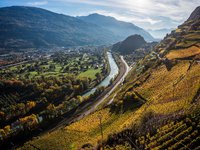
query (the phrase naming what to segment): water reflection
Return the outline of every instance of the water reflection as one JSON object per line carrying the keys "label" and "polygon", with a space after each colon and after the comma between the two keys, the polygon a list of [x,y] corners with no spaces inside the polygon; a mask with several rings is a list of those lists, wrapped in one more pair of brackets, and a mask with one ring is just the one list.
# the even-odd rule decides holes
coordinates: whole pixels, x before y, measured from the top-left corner
{"label": "water reflection", "polygon": [[83,95],[84,96],[89,96],[89,95],[94,93],[98,87],[103,86],[105,87],[109,85],[110,84],[110,80],[115,77],[118,73],[119,69],[111,53],[109,52],[107,52],[108,59],[111,71],[110,69],[110,71],[109,75],[100,83],[95,87]]}

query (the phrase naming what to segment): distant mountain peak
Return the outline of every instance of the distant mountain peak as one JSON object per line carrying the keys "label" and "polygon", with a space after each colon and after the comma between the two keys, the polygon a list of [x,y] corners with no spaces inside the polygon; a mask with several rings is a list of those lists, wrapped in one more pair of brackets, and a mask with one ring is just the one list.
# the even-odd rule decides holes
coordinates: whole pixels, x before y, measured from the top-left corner
{"label": "distant mountain peak", "polygon": [[90,16],[80,17],[74,17],[56,13],[40,8],[35,7],[19,6],[13,6],[11,7],[4,7],[0,8],[0,29],[2,29],[0,32],[0,48],[14,49],[27,48],[60,47],[78,46],[87,45],[100,45],[111,44],[122,40],[128,36],[134,34],[138,34],[142,35],[145,39],[150,40],[154,40],[154,38],[147,32],[141,28],[137,27],[130,23],[119,21],[112,17],[100,15],[101,14],[91,14]]}
{"label": "distant mountain peak", "polygon": [[0,8],[0,48],[15,49],[28,48],[61,47],[75,46],[90,45],[100,45],[109,44],[114,42],[119,41],[116,36],[112,34],[112,32],[106,30],[94,24],[88,23],[74,17],[56,13],[43,9],[35,7],[17,6],[10,7],[4,7]]}
{"label": "distant mountain peak", "polygon": [[198,6],[192,13],[190,16],[187,21],[192,20],[199,20],[200,18],[200,6]]}
{"label": "distant mountain peak", "polygon": [[[88,16],[102,16],[102,17],[109,17],[98,13],[93,13],[88,15]],[[110,16],[109,16],[110,17]]]}
{"label": "distant mountain peak", "polygon": [[155,40],[148,32],[141,28],[137,26],[132,23],[128,22],[120,21],[115,18],[110,16],[106,16],[96,13],[85,16],[79,16],[78,18],[86,22],[95,24],[112,32],[120,38],[121,40],[129,36],[134,34],[138,34],[142,36],[148,41],[153,41]]}
{"label": "distant mountain peak", "polygon": [[137,40],[135,39],[142,40],[145,44],[145,41],[143,37],[141,35],[135,34],[136,35],[132,35],[126,38],[125,41],[132,40]]}
{"label": "distant mountain peak", "polygon": [[80,16],[77,18],[81,18],[85,17],[86,19],[86,17],[91,19],[95,19],[96,20],[97,19],[111,21],[109,20],[116,21],[120,21],[115,18],[110,16],[103,15],[98,13],[91,13],[93,14],[89,14],[88,16]]}

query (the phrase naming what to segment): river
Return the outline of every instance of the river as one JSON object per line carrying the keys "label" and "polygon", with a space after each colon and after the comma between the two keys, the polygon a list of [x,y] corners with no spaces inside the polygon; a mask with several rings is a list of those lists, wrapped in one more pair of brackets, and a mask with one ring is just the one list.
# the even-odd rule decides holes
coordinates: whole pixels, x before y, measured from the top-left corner
{"label": "river", "polygon": [[111,53],[112,52],[107,52],[108,59],[110,67],[110,72],[108,76],[96,86],[89,91],[83,95],[83,97],[88,96],[92,94],[96,91],[97,88],[102,86],[106,87],[110,84],[110,80],[116,76],[118,74],[119,70],[119,69]]}

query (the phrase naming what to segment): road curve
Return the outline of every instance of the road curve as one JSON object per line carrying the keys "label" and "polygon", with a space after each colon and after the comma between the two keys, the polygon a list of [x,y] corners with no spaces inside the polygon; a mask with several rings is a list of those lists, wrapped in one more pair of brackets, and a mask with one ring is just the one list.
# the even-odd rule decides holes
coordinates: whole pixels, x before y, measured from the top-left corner
{"label": "road curve", "polygon": [[[56,120],[59,122],[54,122],[47,127],[48,128],[43,128],[43,127],[39,129],[40,131],[33,134],[32,136],[28,137],[28,140],[30,140],[34,137],[36,137],[44,135],[52,132],[58,129],[60,129],[74,122],[79,120],[92,113],[95,112],[96,108],[113,92],[116,87],[122,83],[123,83],[124,79],[130,70],[131,69],[126,62],[123,57],[124,56],[120,56],[120,60],[118,64],[119,69],[119,73],[118,75],[111,85],[106,88],[95,100],[89,101],[84,103],[83,105],[79,106],[70,112],[65,115],[61,116],[60,119]],[[22,145],[26,142],[27,142],[27,138],[23,140],[20,140],[20,142],[16,143],[14,147],[12,144],[7,146],[10,146],[8,147],[16,148]]]}
{"label": "road curve", "polygon": [[[101,98],[95,101],[97,102],[93,104],[91,108],[87,110],[82,112],[81,115],[74,119],[73,121],[77,121],[90,114],[95,111],[98,106],[107,98],[110,96],[110,95],[115,89],[119,84],[123,83],[124,80],[130,70],[130,68],[124,59],[123,56],[120,56],[121,61],[123,64],[122,68],[123,67],[124,67],[122,75],[119,80],[118,78],[117,80],[116,78],[117,82],[113,84],[115,85],[106,93],[104,94],[106,95]],[[121,67],[120,70],[121,72]]]}
{"label": "road curve", "polygon": [[94,112],[99,105],[110,95],[119,84],[123,83],[124,79],[130,70],[131,69],[126,62],[123,57],[124,56],[120,56],[120,60],[121,60],[119,64],[118,65],[119,69],[119,73],[117,77],[113,83],[113,84],[106,88],[104,92],[103,92],[97,97],[95,101],[89,102],[85,104],[85,105],[80,108],[77,109],[71,116],[67,118],[63,118],[63,120],[58,123],[55,127],[51,129],[46,132],[44,132],[40,135],[44,135],[45,133],[49,133],[54,131],[58,129],[59,128],[61,128],[72,123],[80,120],[86,116]]}

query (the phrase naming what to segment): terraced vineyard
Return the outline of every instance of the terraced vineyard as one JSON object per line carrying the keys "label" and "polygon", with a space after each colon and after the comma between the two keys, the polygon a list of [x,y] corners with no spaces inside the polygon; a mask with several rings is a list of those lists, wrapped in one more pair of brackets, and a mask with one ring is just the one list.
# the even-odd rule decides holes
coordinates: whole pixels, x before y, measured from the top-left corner
{"label": "terraced vineyard", "polygon": [[187,118],[181,121],[174,123],[176,122],[172,122],[164,126],[159,129],[158,128],[155,135],[150,136],[150,134],[147,134],[147,136],[139,138],[139,142],[141,140],[144,140],[144,144],[142,144],[142,142],[137,143],[141,146],[139,147],[143,147],[146,149],[191,149],[198,148],[196,147],[200,146],[199,141],[200,143],[200,137],[199,130],[200,120],[199,122],[200,117],[199,116],[196,118]]}
{"label": "terraced vineyard", "polygon": [[[154,52],[147,56],[136,64],[128,78],[127,88],[129,92],[134,91],[143,96],[147,101],[140,109],[146,107],[143,113],[138,120],[138,122],[134,122],[132,128],[125,129],[125,130],[116,134],[111,134],[105,142],[106,149],[116,149],[117,147],[121,147],[121,149],[149,149],[160,150],[167,149],[171,150],[182,149],[200,149],[200,110],[199,112],[200,104],[200,74],[199,59],[200,61],[199,36],[200,24],[199,19],[193,19],[195,13],[200,13],[200,7],[198,7],[188,20],[174,31],[166,36],[155,48]],[[100,144],[99,147],[103,147]]]}
{"label": "terraced vineyard", "polygon": [[113,149],[117,147],[117,145],[128,145],[132,147],[132,149],[145,149],[160,150],[165,149],[174,150],[179,149],[183,150],[188,149],[200,149],[200,112],[198,107],[194,114],[187,115],[184,117],[175,121],[169,121],[164,125],[158,128],[154,128],[151,132],[148,132],[144,135],[137,138],[137,134],[136,134],[135,130],[126,130],[120,133],[109,137],[105,146],[108,149]]}
{"label": "terraced vineyard", "polygon": [[[200,25],[200,7],[198,7],[187,21],[169,34],[146,56],[135,63],[125,80],[111,93],[106,95],[106,99],[93,113],[89,114],[81,113],[74,116],[73,120],[69,122],[66,126],[62,126],[58,129],[28,141],[19,149],[24,150],[45,149],[52,150],[56,149],[60,150],[67,149],[71,150],[80,149],[95,149],[118,150],[130,150],[134,149],[139,150],[147,149],[161,150],[165,149],[174,150],[180,149],[184,150],[193,149],[200,149],[200,56],[199,45],[200,41],[199,37]],[[56,106],[53,104],[47,106],[48,117],[50,118],[54,115],[60,115],[60,109],[69,104],[76,105],[71,101]],[[77,94],[76,90],[85,85],[79,80],[75,80],[72,85],[76,89],[74,93]],[[4,94],[2,98],[6,99],[11,98],[11,102],[14,97]],[[80,76],[84,75],[89,76],[87,71],[80,75],[79,71],[75,73]],[[6,131],[10,128],[6,126],[2,131]],[[81,100],[81,97],[77,96],[75,100]],[[59,84],[55,78],[54,81],[55,85]],[[51,86],[52,92],[56,89]],[[28,116],[28,118],[34,118],[34,116]],[[22,121],[28,119],[22,117]],[[34,126],[34,121],[31,125]],[[50,78],[50,84],[52,78]]]}

